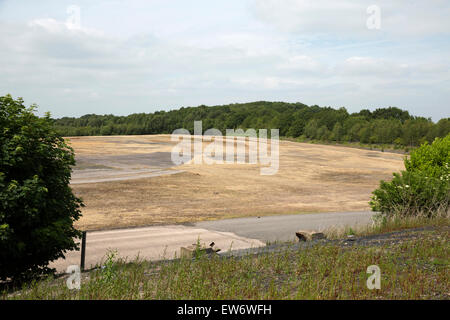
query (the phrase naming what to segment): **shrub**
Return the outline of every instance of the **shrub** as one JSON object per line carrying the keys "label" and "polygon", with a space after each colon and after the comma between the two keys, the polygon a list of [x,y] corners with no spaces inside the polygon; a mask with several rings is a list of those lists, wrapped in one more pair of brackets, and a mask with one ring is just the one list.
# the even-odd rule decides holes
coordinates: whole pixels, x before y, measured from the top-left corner
{"label": "shrub", "polygon": [[66,250],[78,249],[74,239],[82,234],[73,227],[73,223],[81,216],[80,208],[83,204],[81,200],[74,196],[69,185],[71,174],[71,166],[75,164],[73,151],[55,131],[49,114],[42,118],[34,114],[35,105],[26,109],[21,98],[14,100],[9,94],[0,98],[0,267],[0,279],[19,279],[53,271],[48,268],[48,263],[63,256]]}
{"label": "shrub", "polygon": [[383,214],[417,215],[422,214],[427,216],[431,216],[437,212],[447,212],[450,205],[450,172],[449,168],[450,162],[450,134],[443,138],[436,138],[434,142],[430,145],[426,142],[416,149],[411,152],[410,159],[406,158],[404,162],[406,170],[399,173],[394,173],[393,178],[390,182],[380,181],[380,187],[373,192],[374,196],[370,202],[373,211],[379,211]]}
{"label": "shrub", "polygon": [[449,176],[450,170],[449,171],[450,159],[450,134],[443,138],[436,138],[434,142],[430,145],[426,142],[417,149],[412,152],[409,159],[405,159],[405,167],[407,171],[414,172],[420,172],[429,177],[437,178],[441,180],[449,180]]}

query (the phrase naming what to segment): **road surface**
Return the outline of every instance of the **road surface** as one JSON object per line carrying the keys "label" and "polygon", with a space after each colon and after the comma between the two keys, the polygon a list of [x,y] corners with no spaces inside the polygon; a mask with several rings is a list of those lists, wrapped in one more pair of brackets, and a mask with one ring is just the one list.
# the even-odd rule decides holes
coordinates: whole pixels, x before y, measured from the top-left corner
{"label": "road surface", "polygon": [[[119,256],[132,260],[137,256],[149,260],[173,259],[179,255],[180,247],[196,243],[198,239],[206,245],[214,241],[217,247],[224,252],[231,250],[253,248],[265,246],[267,242],[295,240],[295,232],[300,229],[322,230],[329,227],[348,225],[352,226],[370,223],[373,212],[323,213],[288,215],[229,219],[215,221],[201,222],[188,225],[178,225],[156,226],[88,232],[86,244],[86,268],[88,269],[102,263],[106,254],[109,249],[118,250]],[[66,254],[66,259],[60,259],[50,264],[50,267],[56,268],[58,272],[64,272],[69,265],[80,265],[80,251],[73,251]]]}
{"label": "road surface", "polygon": [[374,212],[368,211],[362,211],[360,212],[322,213],[289,215],[267,216],[259,218],[255,217],[210,221],[195,223],[193,226],[210,230],[231,232],[237,235],[248,238],[258,239],[265,242],[284,241],[296,240],[295,232],[300,229],[324,231],[325,228],[344,226],[348,225],[351,226],[370,223]]}

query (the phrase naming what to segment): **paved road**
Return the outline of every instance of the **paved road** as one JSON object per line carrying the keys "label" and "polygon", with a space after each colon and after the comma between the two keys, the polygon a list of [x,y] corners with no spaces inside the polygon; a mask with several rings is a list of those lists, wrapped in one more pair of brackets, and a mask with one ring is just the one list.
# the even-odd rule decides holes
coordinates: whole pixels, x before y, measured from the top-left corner
{"label": "paved road", "polygon": [[[265,246],[266,242],[295,240],[295,231],[302,229],[308,229],[321,230],[327,227],[349,225],[365,224],[371,221],[372,212],[349,212],[345,213],[322,213],[291,215],[282,215],[278,216],[230,219],[197,223],[190,225],[179,225],[157,226],[91,232],[87,232],[86,253],[86,267],[89,268],[101,263],[108,249],[117,249],[120,256],[129,259],[134,259],[138,254],[142,258],[150,260],[170,259],[179,256],[180,247],[196,243],[198,239],[207,245],[213,240],[223,253],[230,249],[244,249]],[[60,259],[54,262],[50,266],[56,268],[58,272],[65,272],[68,266],[80,263],[80,252],[68,252],[65,259]]]}
{"label": "paved road", "polygon": [[363,211],[361,212],[319,213],[309,214],[287,215],[268,216],[259,218],[255,217],[232,219],[214,221],[200,222],[193,225],[197,227],[211,230],[231,232],[237,235],[249,238],[258,239],[265,242],[283,241],[296,240],[295,232],[301,229],[322,231],[327,228],[343,226],[347,225],[352,226],[371,223],[371,219],[375,212]]}

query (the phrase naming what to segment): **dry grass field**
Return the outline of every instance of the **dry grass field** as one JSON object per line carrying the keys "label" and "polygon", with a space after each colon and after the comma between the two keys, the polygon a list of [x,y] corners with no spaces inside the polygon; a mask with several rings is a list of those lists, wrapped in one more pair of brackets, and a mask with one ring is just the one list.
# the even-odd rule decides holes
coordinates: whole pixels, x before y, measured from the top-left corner
{"label": "dry grass field", "polygon": [[[72,184],[75,193],[84,200],[83,216],[76,224],[80,229],[89,230],[156,224],[183,223],[210,219],[295,213],[352,211],[369,210],[368,202],[372,192],[378,185],[380,179],[391,179],[392,172],[404,169],[403,155],[399,154],[343,147],[280,141],[279,171],[276,175],[260,176],[260,164],[186,164],[176,166],[171,162],[170,153],[176,142],[171,142],[169,135],[74,137],[68,139],[76,154],[77,165],[74,169]],[[210,142],[203,142],[204,147]]]}

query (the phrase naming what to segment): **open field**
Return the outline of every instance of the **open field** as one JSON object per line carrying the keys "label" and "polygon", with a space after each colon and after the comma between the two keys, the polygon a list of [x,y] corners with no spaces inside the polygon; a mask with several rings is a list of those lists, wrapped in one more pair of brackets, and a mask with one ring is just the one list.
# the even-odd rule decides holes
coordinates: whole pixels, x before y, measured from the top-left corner
{"label": "open field", "polygon": [[123,136],[77,137],[69,138],[78,162],[73,174],[72,186],[76,194],[82,197],[86,205],[83,209],[83,216],[76,224],[80,229],[88,230],[157,224],[182,223],[223,218],[313,212],[365,211],[369,209],[368,204],[372,191],[378,186],[380,179],[389,179],[394,171],[403,170],[403,155],[399,154],[342,147],[280,141],[280,166],[277,174],[266,176],[260,175],[260,164],[186,164],[175,167],[170,159],[170,153],[176,142],[170,142],[170,135],[154,135],[150,136]]}

